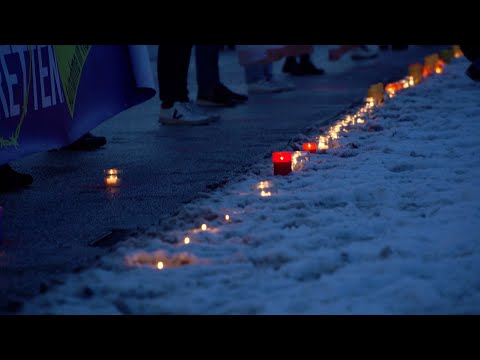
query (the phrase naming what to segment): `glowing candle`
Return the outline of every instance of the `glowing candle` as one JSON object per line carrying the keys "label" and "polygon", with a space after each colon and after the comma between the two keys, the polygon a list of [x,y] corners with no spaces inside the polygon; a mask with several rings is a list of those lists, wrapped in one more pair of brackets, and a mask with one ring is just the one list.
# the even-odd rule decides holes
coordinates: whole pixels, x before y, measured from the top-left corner
{"label": "glowing candle", "polygon": [[230,217],[227,213],[225,216],[225,220],[228,221],[230,220]]}
{"label": "glowing candle", "polygon": [[165,267],[164,266],[163,262],[159,261],[157,264],[157,268],[160,270],[161,270]]}
{"label": "glowing candle", "polygon": [[185,237],[184,240],[184,244],[189,244],[190,242],[190,238],[189,237]]}
{"label": "glowing candle", "polygon": [[291,167],[292,161],[292,153],[290,152],[273,152],[272,155],[272,159],[274,167],[274,175],[287,175],[292,171]]}
{"label": "glowing candle", "polygon": [[443,60],[439,59],[436,64],[435,68],[435,72],[438,74],[444,73],[443,72],[443,67],[445,64]]}
{"label": "glowing candle", "polygon": [[201,230],[204,231],[208,230],[207,229],[207,225],[206,224],[202,224],[201,226]]}
{"label": "glowing candle", "polygon": [[292,157],[292,171],[298,171],[302,169],[307,161],[309,161],[309,156],[310,152],[306,151],[294,151]]}
{"label": "glowing candle", "polygon": [[328,148],[328,138],[324,136],[320,136],[318,142],[318,149],[321,150],[327,150]]}
{"label": "glowing candle", "polygon": [[463,53],[459,45],[453,45],[452,49],[454,53],[454,57],[457,58],[462,57],[463,55]]}
{"label": "glowing candle", "polygon": [[304,151],[309,151],[311,153],[316,153],[317,146],[316,145],[314,142],[307,142],[309,143],[304,143],[303,146],[302,145]]}
{"label": "glowing candle", "polygon": [[105,174],[106,172],[105,183],[106,187],[116,187],[120,185],[120,179],[118,175],[120,174],[120,170],[114,169],[109,169],[104,171]]}
{"label": "glowing candle", "polygon": [[415,63],[417,64],[411,64],[408,69],[409,76],[411,76],[415,84],[419,84],[423,79],[423,68],[421,64]]}

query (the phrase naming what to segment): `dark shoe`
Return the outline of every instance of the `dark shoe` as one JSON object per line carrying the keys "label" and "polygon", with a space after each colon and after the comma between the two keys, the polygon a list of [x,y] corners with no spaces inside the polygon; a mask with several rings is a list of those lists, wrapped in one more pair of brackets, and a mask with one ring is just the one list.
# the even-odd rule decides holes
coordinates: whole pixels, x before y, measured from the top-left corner
{"label": "dark shoe", "polygon": [[472,63],[468,68],[466,72],[466,75],[471,79],[474,81],[480,81],[480,66],[479,68],[476,64]]}
{"label": "dark shoe", "polygon": [[288,57],[287,57],[282,68],[283,73],[287,73],[292,74],[293,72],[297,72],[298,65],[295,57],[290,56]]}
{"label": "dark shoe", "polygon": [[247,102],[248,100],[248,96],[241,94],[236,93],[232,91],[222,84],[220,87],[220,91],[224,93],[228,96],[229,96],[232,101],[237,104],[242,104]]}
{"label": "dark shoe", "polygon": [[20,173],[13,170],[8,164],[0,166],[0,192],[9,191],[13,191],[23,187],[26,187],[32,184],[34,178],[30,175]]}
{"label": "dark shoe", "polygon": [[61,148],[61,150],[83,151],[87,151],[94,150],[103,146],[107,143],[106,138],[104,137],[94,136],[89,132],[71,144]]}
{"label": "dark shoe", "polygon": [[231,107],[240,104],[244,103],[248,100],[247,96],[235,93],[222,84],[215,89],[213,95],[207,96],[199,95],[197,98],[197,105],[201,106],[218,107]]}
{"label": "dark shoe", "polygon": [[323,69],[315,67],[315,65],[309,60],[305,60],[304,62],[302,59],[298,65],[298,68],[301,75],[322,75],[326,72]]}

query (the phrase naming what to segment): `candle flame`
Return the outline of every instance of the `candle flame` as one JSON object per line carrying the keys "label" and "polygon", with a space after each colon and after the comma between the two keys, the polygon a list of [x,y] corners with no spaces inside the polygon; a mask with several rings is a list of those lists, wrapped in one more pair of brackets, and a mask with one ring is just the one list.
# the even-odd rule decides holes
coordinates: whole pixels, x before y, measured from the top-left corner
{"label": "candle flame", "polygon": [[164,265],[162,261],[159,261],[157,264],[157,268],[160,270],[162,270],[164,267]]}
{"label": "candle flame", "polygon": [[105,180],[106,185],[110,186],[114,186],[119,184],[119,177],[118,179],[117,175],[108,175]]}
{"label": "candle flame", "polygon": [[443,73],[443,70],[441,66],[437,66],[435,69],[435,71],[438,75],[439,74]]}
{"label": "candle flame", "polygon": [[208,230],[207,229],[207,225],[206,224],[202,224],[201,226],[201,230],[204,231]]}
{"label": "candle flame", "polygon": [[271,185],[269,181],[264,181],[260,182],[257,186],[257,189],[266,189],[271,187]]}
{"label": "candle flame", "polygon": [[185,244],[189,244],[190,242],[190,238],[189,237],[185,237],[184,242]]}
{"label": "candle flame", "polygon": [[260,194],[262,197],[266,197],[271,196],[271,192],[262,190]]}
{"label": "candle flame", "polygon": [[280,160],[284,160],[284,157],[282,156],[280,156]]}
{"label": "candle flame", "polygon": [[230,217],[227,213],[225,216],[225,220],[228,221],[230,220]]}

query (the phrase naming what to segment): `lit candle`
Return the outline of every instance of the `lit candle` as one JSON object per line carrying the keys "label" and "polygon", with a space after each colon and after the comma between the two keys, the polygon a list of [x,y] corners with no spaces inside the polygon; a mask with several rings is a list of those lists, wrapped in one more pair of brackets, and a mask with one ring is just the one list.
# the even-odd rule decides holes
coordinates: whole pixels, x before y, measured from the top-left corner
{"label": "lit candle", "polygon": [[228,221],[230,220],[230,217],[227,213],[225,216],[225,220]]}
{"label": "lit candle", "polygon": [[292,153],[290,152],[273,152],[272,155],[272,159],[274,167],[274,175],[287,175],[292,171],[291,167],[292,161]]}
{"label": "lit candle", "polygon": [[159,261],[157,264],[157,268],[160,270],[161,270],[165,267],[164,266],[163,262]]}
{"label": "lit candle", "polygon": [[453,45],[452,49],[454,53],[454,57],[457,58],[462,57],[463,55],[463,53],[459,45]]}
{"label": "lit candle", "polygon": [[439,59],[438,59],[435,67],[435,71],[438,75],[439,74],[443,73],[443,67],[445,64],[443,60]]}
{"label": "lit candle", "polygon": [[328,138],[324,136],[320,136],[318,142],[318,149],[323,151],[328,149]]}
{"label": "lit candle", "polygon": [[3,207],[0,206],[0,241],[4,240],[3,239]]}
{"label": "lit candle", "polygon": [[412,77],[413,81],[415,84],[419,84],[422,81],[423,77],[423,68],[421,64],[415,63],[417,64],[411,64],[408,69],[409,75],[410,76]]}
{"label": "lit candle", "polygon": [[184,240],[184,244],[189,244],[190,242],[190,238],[189,237],[185,237]]}
{"label": "lit candle", "polygon": [[307,161],[309,161],[309,156],[310,152],[306,151],[295,151],[292,156],[292,171],[298,171],[302,169]]}
{"label": "lit candle", "polygon": [[120,185],[120,179],[118,175],[119,175],[120,171],[116,169],[110,169],[103,171],[107,174],[105,178],[105,183],[106,187],[116,187]]}
{"label": "lit candle", "polygon": [[316,148],[317,150],[316,144],[313,142],[303,143],[303,150],[305,151],[309,151],[311,153],[316,153]]}
{"label": "lit candle", "polygon": [[371,85],[368,91],[368,97],[373,98],[375,104],[377,105],[383,103],[384,99],[384,90],[383,83],[376,83],[378,84]]}

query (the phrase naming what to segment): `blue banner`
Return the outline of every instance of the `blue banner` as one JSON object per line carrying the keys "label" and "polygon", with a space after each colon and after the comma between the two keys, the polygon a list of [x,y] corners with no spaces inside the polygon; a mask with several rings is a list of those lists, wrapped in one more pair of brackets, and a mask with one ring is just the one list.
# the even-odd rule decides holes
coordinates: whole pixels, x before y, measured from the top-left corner
{"label": "blue banner", "polygon": [[32,153],[58,148],[70,144],[104,121],[129,108],[152,98],[156,94],[148,52],[146,46],[113,45],[109,46],[85,45],[0,45],[0,165]]}

